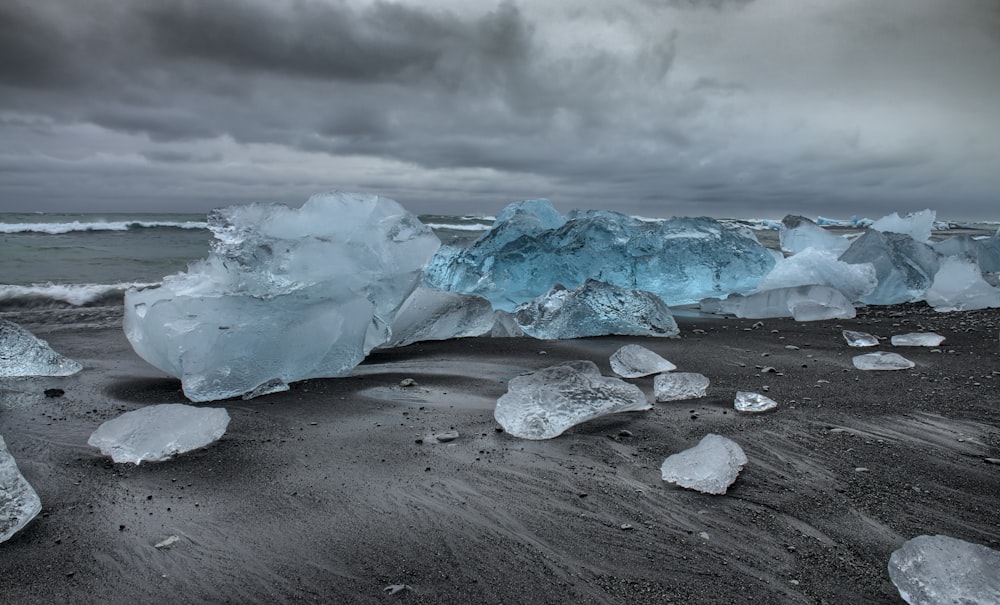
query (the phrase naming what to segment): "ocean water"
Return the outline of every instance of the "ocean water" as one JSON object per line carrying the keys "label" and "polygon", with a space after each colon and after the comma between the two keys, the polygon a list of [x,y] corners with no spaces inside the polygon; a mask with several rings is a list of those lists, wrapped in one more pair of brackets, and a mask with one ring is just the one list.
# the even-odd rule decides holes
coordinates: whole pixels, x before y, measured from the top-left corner
{"label": "ocean water", "polygon": [[[0,313],[47,309],[120,306],[124,291],[129,287],[157,284],[165,276],[186,270],[189,263],[207,257],[212,239],[204,214],[106,214],[0,213]],[[435,231],[444,244],[466,246],[490,228],[495,217],[422,215],[420,219]],[[778,234],[775,221],[752,219],[726,219],[731,223],[752,228],[763,246],[778,249]],[[936,240],[957,233],[988,236],[996,232],[996,224],[966,225],[949,224],[935,233]],[[860,231],[849,226],[832,224],[826,227],[843,232]]]}

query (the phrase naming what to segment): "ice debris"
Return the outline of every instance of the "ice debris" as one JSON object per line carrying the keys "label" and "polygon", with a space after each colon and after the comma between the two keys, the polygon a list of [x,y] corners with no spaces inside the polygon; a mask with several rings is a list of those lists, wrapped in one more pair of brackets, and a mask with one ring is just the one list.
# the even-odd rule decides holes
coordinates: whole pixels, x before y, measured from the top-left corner
{"label": "ice debris", "polygon": [[759,292],[745,296],[734,294],[721,301],[710,300],[702,301],[701,309],[706,312],[719,312],[733,315],[737,317],[757,319],[791,317],[798,321],[814,321],[838,318],[852,318],[856,316],[856,310],[852,303],[837,290],[828,286],[811,285],[776,289]]}
{"label": "ice debris", "polygon": [[49,376],[68,376],[80,371],[82,365],[55,352],[46,341],[38,338],[29,331],[11,321],[0,319],[0,377]]}
{"label": "ice debris", "polygon": [[876,352],[857,356],[852,358],[853,365],[858,369],[863,370],[900,370],[912,368],[916,365],[913,362],[895,353],[889,352]]}
{"label": "ice debris", "polygon": [[776,262],[769,251],[763,247],[749,230],[732,229],[710,218],[676,218],[660,222],[648,222],[610,211],[575,211],[562,218],[547,200],[534,200],[510,205],[498,216],[495,225],[468,248],[442,247],[425,272],[425,285],[438,289],[482,296],[490,300],[495,308],[508,311],[547,292],[558,283],[572,290],[591,278],[623,288],[652,292],[668,305],[695,303],[704,297],[751,292]]}
{"label": "ice debris", "polygon": [[738,412],[753,413],[757,413],[764,412],[776,409],[778,406],[777,402],[767,396],[753,392],[747,392],[737,391],[734,401],[734,407]]}
{"label": "ice debris", "polygon": [[710,382],[707,377],[699,373],[674,372],[655,375],[653,385],[654,397],[657,402],[677,401],[705,397]]}
{"label": "ice debris", "polygon": [[897,346],[908,346],[935,347],[941,344],[946,338],[936,333],[929,332],[924,333],[910,333],[898,335],[893,335],[890,340],[892,345]]}
{"label": "ice debris", "polygon": [[709,494],[725,494],[729,486],[733,483],[748,460],[742,448],[732,440],[716,434],[707,434],[696,446],[667,457],[661,467],[662,480],[690,489]]}
{"label": "ice debris", "polygon": [[193,401],[216,400],[249,393],[262,384],[347,375],[373,347],[387,343],[396,311],[417,285],[423,267],[441,244],[433,232],[397,203],[379,196],[333,192],[313,196],[298,210],[279,204],[253,204],[212,211],[208,220],[215,237],[209,258],[190,265],[187,272],[166,277],[160,287],[126,291],[124,325],[127,337],[138,354],[157,368],[181,379],[185,395]]}
{"label": "ice debris", "polygon": [[911,236],[889,232],[885,233],[875,230],[868,230],[860,237],[838,259],[851,264],[870,263],[874,265],[878,283],[872,292],[861,297],[861,301],[868,304],[886,305],[921,300],[925,292],[931,285],[940,265],[939,255],[926,244],[916,241]]}
{"label": "ice debris", "polygon": [[938,605],[953,604],[974,605],[994,605],[1000,602],[1000,551],[943,535],[922,535],[907,541],[897,550],[891,554],[888,565],[888,572],[902,599],[911,605]]}
{"label": "ice debris", "polygon": [[610,365],[615,373],[624,378],[636,378],[664,372],[669,372],[676,369],[675,365],[658,354],[642,346],[633,344],[623,346],[609,357]]}
{"label": "ice debris", "polygon": [[28,524],[41,510],[41,502],[36,492],[21,473],[13,457],[7,449],[5,441],[0,436],[0,542],[6,541]]}
{"label": "ice debris", "polygon": [[877,283],[875,268],[871,263],[852,264],[839,260],[833,252],[812,248],[808,248],[788,258],[778,262],[769,274],[762,279],[757,288],[759,292],[777,288],[814,285],[828,286],[837,290],[850,302],[858,301],[875,290]]}
{"label": "ice debris", "polygon": [[924,294],[925,301],[939,312],[981,309],[1000,307],[1000,288],[994,287],[985,281],[978,267],[972,261],[955,257],[948,257],[943,260],[930,287]]}
{"label": "ice debris", "polygon": [[479,336],[491,332],[496,322],[497,315],[489,301],[480,297],[418,287],[406,300],[395,316],[391,329],[391,339],[384,347],[399,347],[421,341],[440,340]]}
{"label": "ice debris", "polygon": [[203,408],[182,404],[159,404],[149,406],[125,413],[100,425],[88,439],[88,444],[99,449],[118,463],[130,462],[137,465],[144,461],[164,461],[176,455],[203,447],[221,438],[228,426],[230,418],[225,408]]}
{"label": "ice debris", "polygon": [[537,440],[556,437],[574,425],[612,413],[647,410],[652,407],[640,389],[617,378],[602,376],[597,366],[590,360],[568,362],[512,378],[508,384],[508,392],[498,399],[494,416],[506,432],[518,437]]}
{"label": "ice debris", "polygon": [[847,343],[851,347],[866,347],[877,346],[879,343],[878,339],[874,336],[868,333],[857,331],[843,330],[842,334]]}
{"label": "ice debris", "polygon": [[936,215],[935,211],[927,209],[922,211],[908,214],[904,217],[900,217],[896,211],[875,221],[868,227],[873,230],[907,235],[918,242],[928,242],[934,227]]}
{"label": "ice debris", "polygon": [[780,246],[783,251],[798,254],[809,248],[827,251],[835,255],[839,255],[849,247],[850,243],[847,239],[830,232],[805,217],[794,215],[787,215],[782,219],[779,231],[779,238]]}
{"label": "ice debris", "polygon": [[572,291],[557,285],[543,295],[529,302],[518,306],[513,315],[517,323],[526,335],[540,339],[566,339],[614,334],[623,335],[658,336],[663,337],[676,335],[679,331],[670,309],[656,296],[648,292],[623,288],[589,279]]}

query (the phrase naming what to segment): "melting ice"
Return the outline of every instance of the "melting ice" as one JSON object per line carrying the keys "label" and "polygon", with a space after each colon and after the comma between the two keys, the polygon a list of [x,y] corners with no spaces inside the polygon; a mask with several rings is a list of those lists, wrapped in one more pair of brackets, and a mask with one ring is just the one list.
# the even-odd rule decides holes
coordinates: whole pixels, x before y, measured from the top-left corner
{"label": "melting ice", "polygon": [[911,605],[933,605],[951,603],[967,605],[994,605],[1000,602],[1000,551],[943,535],[922,535],[908,541],[891,554],[888,566],[889,576],[902,598]]}
{"label": "melting ice", "polygon": [[897,346],[911,346],[934,347],[940,345],[946,338],[936,333],[907,333],[909,334],[893,335],[890,340],[892,345]]}
{"label": "melting ice", "polygon": [[636,378],[664,372],[669,372],[676,369],[675,365],[656,353],[642,346],[633,344],[623,346],[610,356],[609,360],[612,370],[617,374],[625,378]]}
{"label": "melting ice", "polygon": [[118,463],[130,462],[137,465],[144,461],[164,461],[178,454],[203,447],[221,438],[228,426],[230,418],[225,408],[203,408],[182,404],[158,404],[125,413],[100,425],[88,439],[88,444],[99,449]]}
{"label": "melting ice", "polygon": [[852,347],[866,347],[877,346],[879,343],[878,339],[874,336],[868,333],[848,330],[843,330],[842,334],[848,345]]}
{"label": "melting ice", "polygon": [[699,373],[670,372],[656,375],[654,379],[653,388],[655,400],[659,402],[676,401],[700,398],[705,396],[710,382],[707,377]]}
{"label": "melting ice", "polygon": [[7,449],[5,441],[0,436],[0,542],[6,541],[25,526],[41,511],[42,505],[38,495],[21,473],[13,457]]}
{"label": "melting ice", "polygon": [[696,446],[667,457],[661,467],[662,480],[690,489],[709,494],[725,494],[729,486],[733,483],[748,460],[742,448],[732,440],[716,434],[707,434]]}
{"label": "melting ice", "polygon": [[17,324],[0,318],[0,377],[47,376],[67,376],[80,371],[83,367],[77,362],[69,359],[52,350],[48,343]]}
{"label": "melting ice", "polygon": [[772,399],[764,395],[758,393],[741,391],[736,393],[734,401],[734,408],[738,411],[748,413],[757,413],[769,411],[777,408],[778,404]]}
{"label": "melting ice", "polygon": [[875,352],[867,354],[856,356],[852,358],[853,365],[858,369],[871,371],[898,370],[913,368],[916,364],[898,354],[890,352]]}

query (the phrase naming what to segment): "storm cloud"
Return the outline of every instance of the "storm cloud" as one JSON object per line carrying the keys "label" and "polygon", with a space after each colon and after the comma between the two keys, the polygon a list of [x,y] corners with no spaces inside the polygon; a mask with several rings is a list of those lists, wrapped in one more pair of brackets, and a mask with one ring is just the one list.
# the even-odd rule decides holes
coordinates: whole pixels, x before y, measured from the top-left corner
{"label": "storm cloud", "polygon": [[157,0],[56,0],[43,3],[13,0],[0,6],[0,210],[203,210],[222,204],[267,200],[299,203],[313,192],[336,188],[391,195],[418,212],[495,212],[509,200],[548,196],[562,208],[597,207],[649,215],[778,216],[788,213],[871,216],[930,207],[952,218],[995,218],[1000,179],[994,165],[1000,154],[1000,76],[1000,6],[987,0],[788,1],[629,0],[600,7],[556,0],[527,3],[405,2],[314,0]]}

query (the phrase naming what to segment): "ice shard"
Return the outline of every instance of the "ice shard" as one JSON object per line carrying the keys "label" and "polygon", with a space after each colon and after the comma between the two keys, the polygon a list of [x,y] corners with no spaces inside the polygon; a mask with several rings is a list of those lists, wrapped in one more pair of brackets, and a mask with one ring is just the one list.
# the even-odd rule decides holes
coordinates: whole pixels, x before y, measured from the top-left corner
{"label": "ice shard", "polygon": [[869,371],[880,371],[901,370],[915,367],[914,363],[898,354],[889,352],[876,352],[852,357],[852,363],[857,369]]}
{"label": "ice shard", "polygon": [[[857,314],[854,305],[837,290],[828,286],[812,285],[773,289],[748,295],[732,295],[719,303],[719,307],[722,312],[744,318],[757,319],[791,317],[798,321],[813,321],[840,318],[853,318]],[[711,305],[702,304],[702,309],[710,312]]]}
{"label": "ice shard", "polygon": [[710,381],[707,377],[699,373],[675,372],[670,372],[655,375],[653,386],[654,397],[657,402],[678,401],[705,397]]}
{"label": "ice shard", "polygon": [[422,341],[437,340],[480,336],[491,332],[497,320],[497,313],[487,300],[479,297],[418,287],[406,300],[396,314],[391,327],[391,339],[384,347],[398,347]]}
{"label": "ice shard", "polygon": [[0,319],[0,377],[49,376],[68,376],[80,371],[83,367],[79,363],[63,356],[53,350],[46,341],[38,338],[29,331],[11,321]]}
{"label": "ice shard", "polygon": [[636,378],[670,371],[676,369],[675,365],[658,354],[642,346],[633,344],[623,346],[610,356],[609,360],[612,370],[617,374],[625,378]]}
{"label": "ice shard", "polygon": [[779,240],[781,249],[786,252],[797,254],[809,248],[827,251],[836,256],[844,252],[849,247],[850,243],[846,238],[832,233],[805,217],[794,215],[787,215],[782,219],[779,231]]}
{"label": "ice shard", "polygon": [[182,404],[158,404],[127,412],[100,425],[88,439],[88,444],[99,449],[118,463],[130,462],[137,465],[144,461],[164,461],[176,455],[206,446],[221,438],[228,426],[230,418],[225,408],[203,408]]}
{"label": "ice shard", "polygon": [[652,407],[640,389],[617,378],[602,376],[596,364],[590,361],[573,361],[512,378],[508,384],[508,392],[498,399],[494,415],[505,431],[517,437],[536,440],[554,438],[575,425],[612,413],[647,410]]}
{"label": "ice shard", "polygon": [[762,394],[751,392],[743,392],[741,391],[736,393],[734,401],[734,408],[738,411],[748,413],[757,413],[769,411],[776,409],[779,405],[774,400]]}
{"label": "ice shard", "polygon": [[866,347],[877,346],[879,343],[878,339],[873,335],[863,332],[847,330],[843,330],[842,334],[848,345],[852,347]]}
{"label": "ice shard", "polygon": [[908,346],[935,347],[940,345],[946,338],[936,333],[928,332],[923,333],[910,333],[898,335],[893,335],[890,340],[893,346]]}
{"label": "ice shard", "polygon": [[777,263],[774,268],[758,285],[758,291],[799,286],[818,285],[828,286],[837,290],[850,302],[855,302],[874,291],[878,283],[874,266],[870,263],[850,264],[838,259],[834,253],[814,248],[808,248]]}
{"label": "ice shard", "polygon": [[13,457],[7,449],[5,441],[0,436],[0,543],[9,539],[24,527],[41,511],[42,505],[38,495],[21,473]]}
{"label": "ice shard", "polygon": [[668,305],[695,303],[705,297],[752,291],[761,277],[770,271],[775,261],[770,253],[746,230],[731,229],[711,218],[676,218],[661,222],[646,222],[611,211],[575,211],[559,219],[548,202],[540,199],[527,208],[522,201],[516,212],[502,212],[493,228],[466,249],[443,248],[427,268],[424,280],[428,287],[486,297],[497,309],[510,310],[541,295],[558,283],[571,290],[593,279],[624,288],[653,292]]}
{"label": "ice shard", "polygon": [[897,550],[891,554],[888,565],[888,572],[902,599],[911,605],[940,605],[951,604],[974,605],[994,605],[1000,602],[1000,551],[981,545],[942,535],[922,535],[907,541]]}
{"label": "ice shard", "polygon": [[432,257],[440,243],[432,231],[394,201],[376,196],[335,192],[313,196],[298,210],[279,204],[252,204],[213,211],[208,219],[215,238],[210,256],[182,273],[165,278],[161,287],[126,291],[124,329],[135,351],[151,364],[181,380],[185,395],[193,401],[216,400],[250,393],[263,384],[347,375],[371,349],[388,341],[394,314],[420,281],[422,267]]}
{"label": "ice shard", "polygon": [[886,305],[920,300],[931,285],[940,265],[939,255],[926,244],[916,241],[907,235],[870,229],[853,243],[840,257],[841,261],[853,264],[873,263],[878,283],[874,291],[862,297],[861,301],[868,304]]}
{"label": "ice shard", "polygon": [[941,312],[990,308],[1000,308],[1000,288],[994,287],[985,281],[978,267],[970,260],[954,257],[948,257],[943,260],[930,288],[924,293],[924,300],[936,310]]}
{"label": "ice shard", "polygon": [[573,290],[567,290],[558,284],[545,294],[516,308],[514,318],[525,334],[540,339],[554,340],[606,335],[672,336],[680,332],[669,308],[656,296],[648,292],[626,289],[593,280],[586,280],[583,285]]}
{"label": "ice shard", "polygon": [[720,495],[725,494],[729,486],[733,483],[748,460],[742,448],[732,440],[716,434],[708,434],[695,446],[666,458],[661,467],[662,480],[690,489],[705,493]]}
{"label": "ice shard", "polygon": [[904,217],[900,217],[896,212],[874,221],[869,228],[873,230],[907,235],[918,242],[927,242],[931,236],[935,221],[936,214],[933,210],[927,209],[922,211],[908,214]]}

